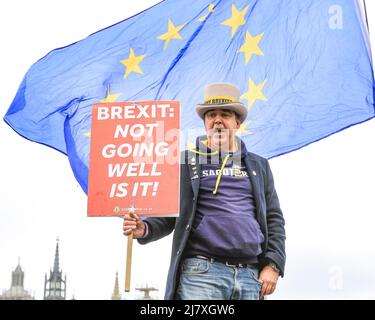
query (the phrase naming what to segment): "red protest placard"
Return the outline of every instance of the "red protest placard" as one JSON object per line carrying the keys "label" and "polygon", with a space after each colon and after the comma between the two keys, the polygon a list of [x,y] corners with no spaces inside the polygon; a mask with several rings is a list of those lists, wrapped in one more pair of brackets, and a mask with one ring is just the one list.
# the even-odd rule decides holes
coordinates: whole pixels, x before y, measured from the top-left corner
{"label": "red protest placard", "polygon": [[133,209],[138,215],[147,216],[177,216],[179,211],[180,161],[180,143],[179,139],[180,119],[179,103],[175,101],[145,101],[139,102],[103,103],[94,105],[92,115],[88,197],[88,216],[121,216]]}

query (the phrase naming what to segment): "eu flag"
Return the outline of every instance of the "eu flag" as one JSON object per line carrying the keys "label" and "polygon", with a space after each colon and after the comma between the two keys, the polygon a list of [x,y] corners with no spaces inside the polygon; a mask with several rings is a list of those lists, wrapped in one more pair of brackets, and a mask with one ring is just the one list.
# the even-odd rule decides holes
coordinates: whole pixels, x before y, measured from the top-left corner
{"label": "eu flag", "polygon": [[186,130],[202,127],[201,121],[195,113],[195,105],[203,101],[203,89],[206,84],[216,82],[231,82],[240,88],[242,101],[249,109],[249,115],[240,130],[248,149],[265,157],[270,158],[295,150],[350,126],[374,118],[374,81],[368,36],[358,0],[178,0],[165,0],[151,8],[112,26],[97,32],[78,42],[52,51],[35,63],[26,74],[4,119],[13,129],[26,138],[54,148],[68,155],[73,171],[83,190],[87,192],[92,104],[100,102],[158,100],[177,100],[181,101],[183,140],[187,142],[192,141]]}

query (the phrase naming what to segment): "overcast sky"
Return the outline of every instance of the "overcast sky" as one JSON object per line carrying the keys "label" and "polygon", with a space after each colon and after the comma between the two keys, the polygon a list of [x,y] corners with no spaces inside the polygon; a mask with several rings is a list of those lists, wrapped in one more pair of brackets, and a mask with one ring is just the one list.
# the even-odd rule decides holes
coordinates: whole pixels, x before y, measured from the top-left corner
{"label": "overcast sky", "polygon": [[[375,299],[375,250],[375,205],[374,201],[375,161],[375,119],[343,131],[295,152],[270,160],[277,189],[286,221],[287,241],[287,261],[285,278],[280,280],[277,291],[270,299]],[[0,147],[1,153],[0,180],[0,292],[10,288],[11,274],[19,259],[25,274],[25,288],[34,293],[36,299],[43,299],[44,274],[53,267],[56,238],[60,238],[60,266],[67,275],[67,296],[69,300],[73,295],[78,299],[109,299],[113,290],[116,270],[119,272],[120,290],[124,290],[126,239],[122,234],[122,220],[118,218],[90,218],[86,216],[87,198],[75,179],[66,156],[52,149],[23,139],[1,120],[0,125]],[[53,2],[45,0],[24,1],[14,0],[0,3],[0,28],[2,47],[0,54],[0,117],[4,116],[24,75],[32,64],[54,48],[61,47],[81,39],[98,30],[113,24],[150,6],[159,1],[75,1]],[[159,287],[159,292],[152,295],[157,298],[163,298],[171,246],[171,236],[143,247],[133,242],[132,292],[121,295],[129,299],[139,297],[133,287],[147,284]],[[375,3],[367,1],[371,37],[375,37]]]}

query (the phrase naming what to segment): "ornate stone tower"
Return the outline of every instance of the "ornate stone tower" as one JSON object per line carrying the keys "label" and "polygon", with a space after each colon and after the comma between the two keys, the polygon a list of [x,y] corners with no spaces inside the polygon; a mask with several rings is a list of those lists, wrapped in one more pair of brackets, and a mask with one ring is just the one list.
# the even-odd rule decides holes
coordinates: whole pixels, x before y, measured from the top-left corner
{"label": "ornate stone tower", "polygon": [[117,271],[116,273],[115,284],[113,293],[111,299],[112,300],[122,300],[122,298],[119,290],[118,273]]}
{"label": "ornate stone tower", "polygon": [[24,273],[20,265],[20,261],[18,261],[18,264],[16,268],[12,273],[12,275],[11,286],[9,290],[4,291],[2,295],[0,295],[0,300],[34,300],[34,298],[29,292],[24,289]]}
{"label": "ornate stone tower", "polygon": [[59,270],[59,240],[57,239],[54,264],[53,271],[50,270],[50,275],[47,281],[47,274],[45,274],[44,296],[44,300],[66,300],[66,274],[63,281],[62,274],[62,270]]}

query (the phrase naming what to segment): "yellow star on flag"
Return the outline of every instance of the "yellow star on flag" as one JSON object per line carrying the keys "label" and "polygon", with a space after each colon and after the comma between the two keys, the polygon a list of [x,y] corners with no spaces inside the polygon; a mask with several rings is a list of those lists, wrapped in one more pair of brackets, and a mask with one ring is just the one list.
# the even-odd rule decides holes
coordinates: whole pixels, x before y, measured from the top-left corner
{"label": "yellow star on flag", "polygon": [[[101,103],[107,103],[116,102],[116,101],[121,94],[110,94],[110,90],[108,87],[106,98],[100,100]],[[87,137],[91,137],[91,132],[87,132],[83,134],[83,135]]]}
{"label": "yellow star on flag", "polygon": [[265,80],[261,83],[259,85],[255,85],[255,84],[250,78],[249,80],[249,88],[247,92],[241,96],[241,99],[244,99],[248,101],[248,106],[249,110],[252,107],[256,100],[268,101],[267,100],[267,99],[262,92],[262,90],[266,82],[266,80]]}
{"label": "yellow star on flag", "polygon": [[115,101],[117,100],[120,95],[121,97],[121,93],[117,94],[110,94],[110,90],[108,87],[106,98],[100,100],[100,102],[105,103],[117,102]]}
{"label": "yellow star on flag", "polygon": [[120,61],[121,63],[125,65],[126,69],[126,72],[124,76],[124,79],[126,79],[128,75],[132,72],[143,74],[143,72],[141,68],[139,67],[139,63],[144,59],[145,55],[135,56],[134,50],[131,47],[130,49],[130,53],[128,58]]}
{"label": "yellow star on flag", "polygon": [[[215,5],[211,4],[210,3],[208,11],[209,13],[214,11],[214,6]],[[202,22],[207,18],[208,14],[207,14],[203,16],[198,19],[198,21]]]}
{"label": "yellow star on flag", "polygon": [[231,35],[232,38],[240,26],[245,24],[246,22],[244,16],[249,8],[249,5],[245,7],[242,11],[238,11],[238,10],[234,4],[232,4],[232,14],[231,18],[228,19],[221,23],[223,25],[228,26],[232,28]]}
{"label": "yellow star on flag", "polygon": [[247,121],[243,123],[238,130],[238,132],[242,134],[242,135],[246,135],[251,134],[253,133],[245,128],[250,124],[250,121]]}
{"label": "yellow star on flag", "polygon": [[165,41],[163,49],[164,49],[168,46],[170,41],[173,39],[182,39],[181,35],[178,32],[183,28],[185,24],[182,24],[176,27],[175,27],[173,23],[169,18],[168,21],[168,29],[167,33],[165,33],[156,38]]}
{"label": "yellow star on flag", "polygon": [[262,33],[254,37],[253,38],[249,31],[248,32],[247,30],[244,44],[241,47],[238,52],[244,52],[245,54],[245,61],[247,65],[249,63],[248,62],[253,54],[258,55],[264,56],[264,55],[263,51],[259,48],[259,43],[263,37],[264,33]]}

